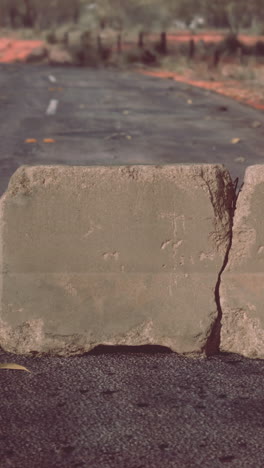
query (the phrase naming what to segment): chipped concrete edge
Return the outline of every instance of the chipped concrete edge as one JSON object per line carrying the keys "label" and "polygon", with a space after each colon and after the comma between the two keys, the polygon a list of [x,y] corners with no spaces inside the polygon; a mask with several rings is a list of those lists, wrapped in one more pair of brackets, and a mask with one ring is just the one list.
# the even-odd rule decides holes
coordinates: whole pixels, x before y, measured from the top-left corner
{"label": "chipped concrete edge", "polygon": [[[221,303],[222,309],[225,313],[222,322],[222,330],[219,351],[224,352],[236,353],[248,358],[255,359],[264,359],[263,343],[264,341],[264,330],[259,318],[252,315],[256,309],[254,305],[248,303],[243,307],[239,307],[231,306],[228,300],[229,291],[227,286],[228,276],[221,287]],[[250,214],[250,208],[252,199],[256,186],[263,182],[263,172],[257,169],[263,169],[263,165],[248,166],[246,169],[243,183],[237,196],[236,208],[236,212],[234,213],[232,235],[236,235],[236,242],[235,247],[236,255],[241,261],[248,259],[248,250],[251,244],[255,242],[255,230],[245,222]],[[234,266],[236,262],[235,258],[232,254],[224,272],[228,275]]]}

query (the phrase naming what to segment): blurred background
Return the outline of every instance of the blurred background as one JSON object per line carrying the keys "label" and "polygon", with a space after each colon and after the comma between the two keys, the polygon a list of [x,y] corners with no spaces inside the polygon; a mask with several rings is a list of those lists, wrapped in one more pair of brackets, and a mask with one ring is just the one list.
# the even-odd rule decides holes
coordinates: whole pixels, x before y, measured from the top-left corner
{"label": "blurred background", "polygon": [[[165,65],[170,68],[172,64],[167,56],[194,59],[216,67],[223,56],[236,54],[241,64],[245,65],[252,56],[260,61],[264,54],[264,0],[177,0],[62,0],[0,0],[0,25],[2,38],[12,35],[25,39],[36,39],[43,40],[52,46],[59,45],[61,50],[68,50],[70,56],[68,60],[80,65],[95,65],[102,63],[119,65],[126,63],[163,64],[166,55]],[[32,55],[31,60],[43,59],[48,56],[48,51],[41,51]],[[182,67],[179,59],[176,67]]]}
{"label": "blurred background", "polygon": [[264,5],[263,0],[214,0],[132,0],[100,0],[94,1],[86,0],[36,0],[0,0],[0,23],[1,27],[22,28],[31,28],[37,31],[45,30],[67,24],[71,25],[78,24],[92,29],[110,27],[116,30],[127,32],[134,29],[140,32],[153,30],[165,32],[171,29],[182,29],[189,28],[193,30],[201,27],[218,28],[227,28],[234,32],[246,28],[257,34],[263,34]]}

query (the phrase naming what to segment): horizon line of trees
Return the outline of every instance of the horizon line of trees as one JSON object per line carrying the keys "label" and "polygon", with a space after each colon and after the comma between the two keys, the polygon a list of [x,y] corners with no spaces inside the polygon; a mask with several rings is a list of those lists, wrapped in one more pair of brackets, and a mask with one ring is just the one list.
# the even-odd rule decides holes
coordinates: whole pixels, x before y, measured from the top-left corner
{"label": "horizon line of trees", "polygon": [[108,26],[121,32],[136,28],[141,35],[141,42],[143,33],[158,29],[163,33],[173,26],[176,20],[184,22],[188,27],[192,22],[193,18],[199,16],[203,18],[205,27],[227,28],[233,33],[238,33],[241,28],[252,28],[264,31],[264,0],[214,0],[101,0],[45,0],[0,0],[0,25],[4,27],[17,28],[47,29],[68,23],[77,24],[86,23],[102,29]]}

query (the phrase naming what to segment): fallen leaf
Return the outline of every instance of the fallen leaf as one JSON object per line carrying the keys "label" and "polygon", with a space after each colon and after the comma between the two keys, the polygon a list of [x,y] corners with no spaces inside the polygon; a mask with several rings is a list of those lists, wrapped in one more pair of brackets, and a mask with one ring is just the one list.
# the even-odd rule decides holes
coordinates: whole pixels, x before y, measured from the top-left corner
{"label": "fallen leaf", "polygon": [[50,92],[54,92],[58,91],[59,92],[63,91],[63,88],[59,87],[50,87],[49,90]]}
{"label": "fallen leaf", "polygon": [[37,143],[37,140],[32,138],[33,139],[27,139],[26,138],[25,143]]}
{"label": "fallen leaf", "polygon": [[55,140],[51,138],[47,138],[42,140],[44,141],[42,142],[47,143],[55,143]]}
{"label": "fallen leaf", "polygon": [[194,102],[190,99],[188,99],[187,102],[188,104],[192,104]]}
{"label": "fallen leaf", "polygon": [[132,138],[130,135],[126,135],[126,139],[131,140]]}
{"label": "fallen leaf", "polygon": [[232,144],[236,144],[240,142],[242,140],[239,138],[233,138],[231,141]]}
{"label": "fallen leaf", "polygon": [[236,159],[235,157],[235,162],[242,162],[240,163],[245,162],[246,158],[244,157],[237,157]]}
{"label": "fallen leaf", "polygon": [[0,363],[0,369],[4,369],[19,370],[25,371],[27,372],[31,372],[28,369],[23,366],[17,365],[19,364],[11,363]]}

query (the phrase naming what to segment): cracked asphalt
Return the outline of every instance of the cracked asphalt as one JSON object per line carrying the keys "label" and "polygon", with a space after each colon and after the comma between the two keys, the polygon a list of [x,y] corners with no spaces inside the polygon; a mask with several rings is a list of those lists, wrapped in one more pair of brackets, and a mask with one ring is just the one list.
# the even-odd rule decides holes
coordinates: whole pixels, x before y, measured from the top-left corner
{"label": "cracked asphalt", "polygon": [[[264,361],[247,359],[237,355],[223,353],[206,359],[193,359],[178,355],[160,347],[100,347],[87,355],[66,358],[46,356],[42,357],[14,356],[1,351],[0,362],[16,362],[26,366],[31,372],[0,370],[0,467],[25,468],[114,468],[209,467],[262,468],[264,464]],[[192,163],[224,163],[234,180],[238,176],[241,184],[246,166],[262,162],[264,113],[209,92],[172,81],[143,76],[131,71],[99,70],[19,65],[0,65],[0,112],[1,132],[0,155],[0,195],[4,192],[12,174],[21,164],[69,164],[74,165]],[[48,107],[56,111],[48,115]],[[50,106],[52,100],[58,103]]]}

